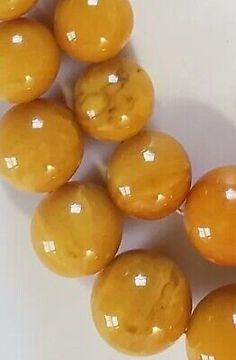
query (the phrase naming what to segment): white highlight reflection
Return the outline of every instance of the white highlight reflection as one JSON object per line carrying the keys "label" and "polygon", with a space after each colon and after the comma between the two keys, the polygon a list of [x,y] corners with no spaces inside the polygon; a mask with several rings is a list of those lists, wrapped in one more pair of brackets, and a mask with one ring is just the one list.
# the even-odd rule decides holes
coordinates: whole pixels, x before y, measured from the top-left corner
{"label": "white highlight reflection", "polygon": [[131,190],[129,186],[122,186],[124,187],[119,187],[119,189],[122,195],[125,196],[130,196],[131,194]]}
{"label": "white highlight reflection", "polygon": [[236,190],[235,190],[231,188],[227,190],[226,193],[226,198],[229,200],[236,200]]}
{"label": "white highlight reflection", "polygon": [[143,153],[144,160],[147,162],[151,162],[155,161],[156,157],[155,153],[150,150],[145,150]]}
{"label": "white highlight reflection", "polygon": [[211,232],[210,228],[205,227],[207,228],[202,227],[204,228],[198,228],[198,230],[200,238],[210,238],[211,236]]}
{"label": "white highlight reflection", "polygon": [[90,119],[92,119],[96,117],[96,113],[94,109],[90,110],[89,111],[88,109],[87,114]]}
{"label": "white highlight reflection", "polygon": [[55,167],[49,164],[48,166],[47,164],[47,172],[50,173],[55,171],[56,170]]}
{"label": "white highlight reflection", "polygon": [[147,277],[141,274],[140,274],[136,276],[135,279],[135,285],[138,287],[145,287],[147,284]]}
{"label": "white highlight reflection", "polygon": [[47,252],[45,253],[56,252],[56,247],[54,241],[43,241],[43,243],[44,251]]}
{"label": "white highlight reflection", "polygon": [[158,333],[162,331],[163,330],[158,327],[158,326],[154,326],[152,329],[152,331],[153,335]]}
{"label": "white highlight reflection", "polygon": [[18,163],[16,157],[9,157],[5,158],[5,161],[8,169],[16,168],[18,165]]}
{"label": "white highlight reflection", "polygon": [[119,76],[115,74],[112,74],[108,76],[108,82],[110,83],[114,83],[112,84],[117,83],[118,83],[119,79]]}
{"label": "white highlight reflection", "polygon": [[233,315],[233,322],[236,326],[236,313],[234,314]]}
{"label": "white highlight reflection", "polygon": [[100,0],[88,0],[88,5],[91,6],[97,6],[98,5],[98,1]]}
{"label": "white highlight reflection", "polygon": [[119,327],[119,324],[117,316],[104,315],[106,316],[104,316],[105,318],[106,326],[109,328],[115,328]]}
{"label": "white highlight reflection", "polygon": [[74,203],[70,205],[70,212],[73,214],[80,214],[82,209],[82,208],[81,204],[75,203]]}
{"label": "white highlight reflection", "polygon": [[38,118],[33,118],[32,121],[32,128],[37,129],[41,129],[43,127],[44,123],[44,121],[42,119]]}
{"label": "white highlight reflection", "polygon": [[216,356],[206,355],[202,354],[201,356],[201,360],[216,360],[215,357]]}
{"label": "white highlight reflection", "polygon": [[23,42],[23,36],[21,35],[15,34],[17,35],[12,36],[12,43],[15,44],[19,44]]}
{"label": "white highlight reflection", "polygon": [[66,34],[69,41],[72,42],[70,41],[75,41],[77,39],[77,35],[76,35],[75,31],[70,31],[72,32],[69,32]]}
{"label": "white highlight reflection", "polygon": [[100,45],[103,46],[107,44],[108,42],[108,40],[104,37],[100,37]]}

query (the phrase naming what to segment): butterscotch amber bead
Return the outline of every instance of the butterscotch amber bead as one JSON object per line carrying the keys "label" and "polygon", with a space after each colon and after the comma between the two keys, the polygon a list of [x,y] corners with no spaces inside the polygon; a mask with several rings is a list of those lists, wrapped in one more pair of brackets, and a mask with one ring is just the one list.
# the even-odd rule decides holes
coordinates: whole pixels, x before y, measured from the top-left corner
{"label": "butterscotch amber bead", "polygon": [[41,192],[49,192],[53,191],[66,182],[73,174],[79,165],[81,161],[83,153],[83,143],[72,113],[68,108],[62,105],[44,100],[37,100],[30,103],[17,105],[4,115],[0,123],[0,174],[6,178],[11,184],[20,189],[28,191]]}
{"label": "butterscotch amber bead", "polygon": [[119,145],[112,156],[108,168],[108,185],[111,196],[118,207],[131,216],[146,219],[158,219],[167,216],[178,208],[186,198],[191,184],[191,166],[187,154],[181,145],[173,138],[163,133],[151,131],[146,131],[135,136]]}
{"label": "butterscotch amber bead", "polygon": [[65,185],[56,192],[46,198],[37,208],[32,221],[32,239],[34,248],[41,261],[50,269],[60,275],[68,277],[76,277],[95,273],[103,268],[114,256],[118,249],[121,239],[122,226],[120,214],[116,207],[112,203],[106,191],[101,187],[86,183],[73,182]]}
{"label": "butterscotch amber bead", "polygon": [[28,11],[36,4],[37,0],[1,0],[0,5],[0,20],[4,20],[2,21],[14,19],[24,14]]}
{"label": "butterscotch amber bead", "polygon": [[236,187],[236,166],[228,166],[215,169],[203,176],[192,189],[186,203],[185,214],[185,224],[189,239],[200,253],[208,260],[221,265],[236,266]]}
{"label": "butterscotch amber bead", "polygon": [[0,24],[0,101],[5,101],[13,103],[19,103],[28,102],[35,99],[45,92],[49,88],[56,76],[59,68],[60,58],[58,47],[50,31],[42,24],[34,20],[25,19],[21,18]]}
{"label": "butterscotch amber bead", "polygon": [[236,284],[223,287],[213,292],[200,302],[193,314],[187,334],[186,349],[187,347],[188,360],[236,360],[236,349],[235,345],[236,335]]}
{"label": "butterscotch amber bead", "polygon": [[99,275],[94,287],[92,297],[92,313],[95,324],[99,333],[111,346],[120,351],[132,355],[149,355],[157,353],[165,349],[178,339],[184,332],[189,322],[191,310],[191,296],[189,284],[182,272],[173,261],[152,251],[144,250],[130,251],[119,256]]}
{"label": "butterscotch amber bead", "polygon": [[75,108],[78,121],[86,132],[93,137],[100,140],[117,141],[121,141],[137,134],[145,125],[149,119],[152,113],[154,101],[154,91],[152,83],[146,72],[137,64],[131,60],[119,58],[116,58],[103,63],[91,65],[77,82],[75,89]]}
{"label": "butterscotch amber bead", "polygon": [[71,56],[77,59],[88,62],[100,62],[108,59],[118,54],[126,43],[131,33],[133,26],[133,16],[132,9],[128,0],[59,0],[56,10],[55,17],[55,32],[58,42],[63,50]]}

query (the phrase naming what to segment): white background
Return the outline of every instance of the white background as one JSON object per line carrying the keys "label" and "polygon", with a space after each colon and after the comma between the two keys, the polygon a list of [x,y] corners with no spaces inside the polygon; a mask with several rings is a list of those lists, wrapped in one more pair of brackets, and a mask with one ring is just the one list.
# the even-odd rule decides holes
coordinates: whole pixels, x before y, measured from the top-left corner
{"label": "white background", "polygon": [[[236,163],[236,0],[132,0],[135,16],[135,28],[132,41],[125,52],[136,58],[149,72],[155,84],[156,92],[156,107],[150,127],[166,131],[173,135],[184,145],[192,160],[194,180],[207,170],[218,165]],[[127,357],[112,350],[99,338],[93,326],[89,311],[89,300],[93,278],[78,280],[67,280],[56,276],[48,271],[38,262],[31,248],[29,232],[30,217],[39,197],[20,193],[11,189],[2,181],[0,185],[1,216],[0,229],[0,359],[13,360],[73,360],[82,359],[125,360]],[[209,264],[197,255],[185,238],[181,216],[176,214],[160,222],[139,222],[132,220],[126,220],[122,249],[141,247],[157,247],[174,258],[183,268],[191,281],[195,302],[204,295],[219,285],[236,281],[236,269],[222,269]],[[89,140],[83,165],[76,177],[99,181],[103,164],[112,147]],[[62,97],[61,86],[70,86],[80,68],[79,63],[64,59],[60,75],[49,96]],[[33,15],[47,22],[52,18],[52,11],[56,1],[41,0]],[[155,358],[161,360],[185,360],[183,338],[173,348]],[[1,103],[0,110],[1,115],[7,106]]]}

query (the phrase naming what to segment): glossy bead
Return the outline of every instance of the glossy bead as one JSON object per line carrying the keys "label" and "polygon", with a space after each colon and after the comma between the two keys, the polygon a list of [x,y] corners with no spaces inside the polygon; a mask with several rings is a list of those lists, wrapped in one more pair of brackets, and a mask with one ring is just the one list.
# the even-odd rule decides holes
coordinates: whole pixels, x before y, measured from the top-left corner
{"label": "glossy bead", "polygon": [[100,140],[117,141],[121,141],[137,134],[145,125],[149,119],[152,113],[154,101],[154,91],[152,83],[148,75],[139,65],[132,61],[127,59],[116,58],[103,63],[91,65],[77,82],[75,89],[75,107],[78,121],[86,132],[93,137]]}
{"label": "glossy bead", "polygon": [[44,100],[37,100],[27,104],[21,104],[14,107],[4,115],[0,123],[0,174],[6,178],[11,184],[20,189],[28,191],[41,192],[49,192],[53,191],[66,182],[75,172],[81,161],[83,153],[83,143],[72,113],[68,108],[62,105]]}
{"label": "glossy bead", "polygon": [[133,16],[132,9],[128,0],[59,0],[56,10],[55,17],[55,33],[58,41],[62,49],[71,56],[77,59],[88,62],[100,62],[108,59],[118,54],[127,42],[133,27]]}
{"label": "glossy bead", "polygon": [[0,5],[0,21],[10,20],[13,19],[17,18],[24,14],[28,11],[36,4],[37,0],[1,0]]}
{"label": "glossy bead", "polygon": [[200,302],[193,314],[187,334],[186,349],[187,347],[188,360],[236,360],[236,349],[235,345],[236,335],[236,284],[223,287],[213,292]]}
{"label": "glossy bead", "polygon": [[189,238],[197,250],[208,260],[221,265],[236,266],[236,187],[236,166],[227,166],[212,170],[200,179],[193,188],[187,200],[185,210],[185,224]]}
{"label": "glossy bead", "polygon": [[165,217],[177,209],[184,201],[188,193],[191,183],[191,166],[187,154],[181,145],[173,138],[163,133],[151,131],[146,131],[135,136],[119,145],[112,155],[108,168],[108,185],[111,196],[118,207],[131,216],[146,219],[157,219]]}
{"label": "glossy bead", "polygon": [[120,213],[111,201],[107,193],[102,187],[86,183],[73,182],[65,185],[56,192],[46,198],[37,208],[32,221],[32,239],[34,248],[40,260],[50,269],[60,275],[68,277],[76,277],[95,273],[103,268],[115,255],[119,247],[121,239],[122,227]]}
{"label": "glossy bead", "polygon": [[132,355],[149,355],[157,353],[165,349],[178,339],[184,332],[189,322],[191,310],[191,296],[189,284],[182,272],[173,261],[152,251],[144,250],[137,250],[124,253],[118,257],[106,267],[104,271],[99,275],[94,287],[92,297],[92,313],[95,324],[100,335],[113,347],[119,351]]}
{"label": "glossy bead", "polygon": [[34,20],[25,19],[21,18],[0,24],[0,101],[5,101],[13,103],[19,103],[28,102],[35,99],[45,92],[50,87],[56,76],[59,68],[60,58],[58,47],[50,31],[42,24]]}

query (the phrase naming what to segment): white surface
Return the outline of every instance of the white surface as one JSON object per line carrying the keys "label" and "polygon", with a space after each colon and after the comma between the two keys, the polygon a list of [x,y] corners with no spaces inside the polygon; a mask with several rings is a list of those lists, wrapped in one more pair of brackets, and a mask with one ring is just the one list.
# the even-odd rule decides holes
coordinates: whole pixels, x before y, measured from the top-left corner
{"label": "white surface", "polygon": [[[157,103],[151,127],[169,132],[182,142],[191,157],[195,179],[212,167],[224,164],[236,163],[236,33],[235,0],[206,0],[202,1],[190,0],[132,0],[136,18],[132,44],[128,48],[128,53],[136,58],[149,72],[155,84],[157,95]],[[69,360],[86,359],[121,360],[129,358],[110,349],[98,336],[92,324],[89,313],[89,299],[92,279],[66,280],[53,275],[38,262],[31,248],[29,233],[30,214],[38,200],[37,196],[17,193],[1,181],[0,188],[1,209],[0,238],[1,243],[0,260],[0,359],[15,360]],[[206,262],[198,256],[184,237],[181,216],[174,215],[160,222],[139,222],[127,220],[124,235],[122,250],[139,247],[159,247],[174,258],[183,268],[191,280],[195,301],[219,285],[236,281],[236,270],[219,268]],[[98,177],[100,165],[112,148],[89,140],[84,163],[76,178],[84,177],[91,180]],[[160,360],[185,360],[184,338],[168,351],[155,357]],[[74,61],[64,59],[59,81],[71,81],[80,68]],[[36,17],[50,19],[50,12],[57,1],[41,0],[38,6],[41,10],[41,15],[36,11]],[[60,90],[57,83],[49,93],[60,97]],[[4,104],[0,104],[0,112],[7,108]]]}

